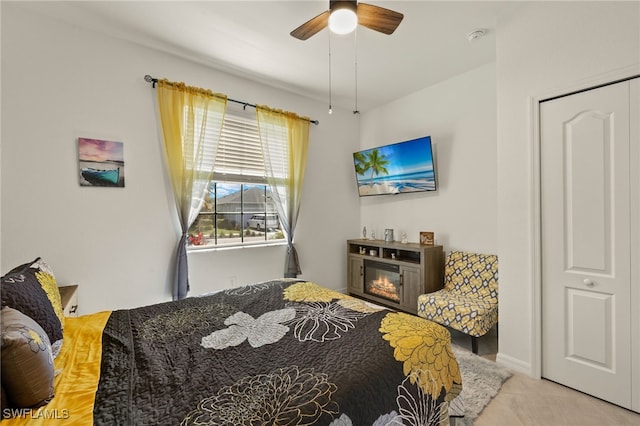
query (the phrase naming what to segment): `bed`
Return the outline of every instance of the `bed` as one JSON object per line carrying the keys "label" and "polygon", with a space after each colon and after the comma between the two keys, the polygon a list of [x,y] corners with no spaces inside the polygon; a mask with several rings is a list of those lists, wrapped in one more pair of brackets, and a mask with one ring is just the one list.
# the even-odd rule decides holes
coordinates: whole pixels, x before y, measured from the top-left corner
{"label": "bed", "polygon": [[[40,408],[10,412],[14,417],[2,425],[45,423],[52,418],[62,418],[73,424],[145,425],[169,424],[182,425],[377,425],[396,424],[429,425],[448,424],[448,403],[461,392],[461,375],[451,348],[449,332],[445,328],[416,316],[381,308],[310,282],[289,279],[264,282],[218,292],[214,294],[127,310],[120,310],[64,319],[64,340],[55,362],[54,397]],[[10,413],[3,409],[3,417]]]}

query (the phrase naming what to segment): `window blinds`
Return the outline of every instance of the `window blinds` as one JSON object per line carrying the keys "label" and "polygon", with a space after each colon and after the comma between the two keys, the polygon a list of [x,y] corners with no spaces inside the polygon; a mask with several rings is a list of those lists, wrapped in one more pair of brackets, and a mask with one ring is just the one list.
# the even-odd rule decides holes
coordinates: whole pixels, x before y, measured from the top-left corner
{"label": "window blinds", "polygon": [[[248,111],[228,106],[216,155],[213,181],[227,181],[261,183],[266,183],[266,176],[262,146],[259,133],[255,111]],[[287,163],[286,152],[286,132],[283,132],[283,136],[280,141],[282,145],[282,149],[277,150],[281,155],[276,156],[276,160],[281,167],[275,168],[282,171]]]}

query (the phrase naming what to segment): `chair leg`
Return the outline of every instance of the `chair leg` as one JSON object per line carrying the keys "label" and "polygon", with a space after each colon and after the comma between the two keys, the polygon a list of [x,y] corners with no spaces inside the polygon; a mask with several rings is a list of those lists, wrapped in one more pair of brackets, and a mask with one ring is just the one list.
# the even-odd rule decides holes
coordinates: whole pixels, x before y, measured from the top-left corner
{"label": "chair leg", "polygon": [[477,355],[478,353],[478,338],[474,336],[471,336],[472,342],[472,352]]}

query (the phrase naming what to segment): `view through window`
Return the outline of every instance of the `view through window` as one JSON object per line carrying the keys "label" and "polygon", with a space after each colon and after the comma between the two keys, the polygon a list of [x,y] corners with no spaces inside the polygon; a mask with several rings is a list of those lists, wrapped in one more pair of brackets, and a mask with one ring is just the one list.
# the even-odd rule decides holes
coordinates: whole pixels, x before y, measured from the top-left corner
{"label": "view through window", "polygon": [[[286,242],[285,234],[282,230],[276,208],[271,198],[271,192],[266,182],[266,175],[255,111],[248,111],[229,105],[226,113],[215,160],[214,177],[204,197],[203,207],[188,232],[189,236],[188,245],[190,249],[212,247],[265,244],[269,243]],[[214,136],[206,135],[206,139]]]}
{"label": "view through window", "polygon": [[[272,242],[284,239],[275,207],[271,201],[269,189],[267,185],[224,182],[215,182],[211,184],[200,213],[189,231],[191,244],[199,246],[213,246],[249,244]],[[196,240],[201,237],[201,241]]]}

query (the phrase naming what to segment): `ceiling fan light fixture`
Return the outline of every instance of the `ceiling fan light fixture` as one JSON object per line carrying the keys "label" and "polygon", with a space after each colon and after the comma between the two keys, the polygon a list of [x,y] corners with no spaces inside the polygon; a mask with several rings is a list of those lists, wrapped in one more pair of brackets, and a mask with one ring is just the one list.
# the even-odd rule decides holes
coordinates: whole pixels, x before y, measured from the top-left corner
{"label": "ceiling fan light fixture", "polygon": [[328,24],[329,28],[333,33],[341,35],[348,34],[354,31],[358,24],[358,20],[355,8],[351,7],[349,3],[345,3],[343,6],[332,11],[329,17]]}

